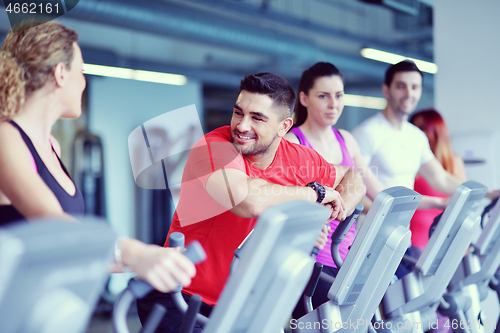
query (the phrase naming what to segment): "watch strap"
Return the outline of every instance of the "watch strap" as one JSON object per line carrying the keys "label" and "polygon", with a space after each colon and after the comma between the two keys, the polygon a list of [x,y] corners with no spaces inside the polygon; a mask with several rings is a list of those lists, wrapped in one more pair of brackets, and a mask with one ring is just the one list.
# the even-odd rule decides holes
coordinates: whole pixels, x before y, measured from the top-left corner
{"label": "watch strap", "polygon": [[324,199],[326,195],[326,191],[323,185],[315,181],[309,183],[305,186],[311,187],[317,193],[318,197],[316,201],[317,203],[321,203]]}

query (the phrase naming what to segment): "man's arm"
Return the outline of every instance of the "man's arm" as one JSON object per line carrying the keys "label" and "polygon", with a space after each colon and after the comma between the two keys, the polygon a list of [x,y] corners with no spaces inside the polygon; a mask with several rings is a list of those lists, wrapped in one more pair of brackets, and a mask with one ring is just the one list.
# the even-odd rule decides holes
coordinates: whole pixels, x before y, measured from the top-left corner
{"label": "man's arm", "polygon": [[228,168],[219,170],[212,174],[209,178],[206,184],[206,190],[217,202],[238,216],[249,218],[257,218],[267,208],[283,202],[297,199],[301,199],[313,202],[317,200],[317,194],[312,188],[299,186],[283,186],[271,183],[259,178],[250,178],[240,170]]}
{"label": "man's arm", "polygon": [[353,212],[355,208],[362,200],[366,194],[366,187],[360,174],[357,170],[348,167],[335,165],[337,175],[334,187],[339,193],[345,204],[345,210],[343,215],[339,215],[336,219],[342,221]]}
{"label": "man's arm", "polygon": [[[267,208],[283,202],[300,199],[309,201],[316,202],[318,195],[312,188],[303,186],[285,186],[274,184],[259,178],[251,178],[241,171],[236,169],[229,168],[219,170],[212,174],[207,181],[206,186],[207,193],[220,204],[238,216],[250,218],[257,218]],[[351,213],[357,204],[352,204],[354,190],[360,191],[357,180],[353,185],[351,178],[358,179],[345,167],[334,166],[336,169],[336,180],[334,186],[341,185],[343,191],[343,195],[331,187],[325,186],[326,193],[322,203],[331,203],[334,207],[332,214],[332,218],[345,218],[345,206],[343,201],[344,197],[347,198],[352,206]]]}
{"label": "man's arm", "polygon": [[443,193],[448,195],[452,195],[455,190],[462,182],[457,178],[450,173],[445,170],[436,158],[434,158],[428,162],[420,166],[419,172],[430,185],[436,190]]}
{"label": "man's arm", "polygon": [[421,210],[430,209],[435,209],[444,210],[449,202],[450,198],[444,198],[425,195],[423,195],[421,200],[417,208],[418,209],[423,209]]}
{"label": "man's arm", "polygon": [[[438,161],[435,158],[421,166],[419,172],[430,185],[436,190],[449,195],[452,195],[455,190],[462,182],[458,178],[446,171]],[[433,208],[444,209],[449,201],[449,199],[446,199],[434,197],[424,196],[418,208],[419,209],[424,209]],[[493,191],[495,190],[488,189],[485,197],[494,200],[500,196],[500,190]]]}
{"label": "man's arm", "polygon": [[[434,189],[450,196],[462,182],[453,175],[445,170],[435,157],[428,162],[424,164],[420,167],[419,172],[424,178]],[[419,204],[418,209],[432,209],[430,208],[444,209],[449,201],[449,198],[443,198],[428,196],[424,196]]]}

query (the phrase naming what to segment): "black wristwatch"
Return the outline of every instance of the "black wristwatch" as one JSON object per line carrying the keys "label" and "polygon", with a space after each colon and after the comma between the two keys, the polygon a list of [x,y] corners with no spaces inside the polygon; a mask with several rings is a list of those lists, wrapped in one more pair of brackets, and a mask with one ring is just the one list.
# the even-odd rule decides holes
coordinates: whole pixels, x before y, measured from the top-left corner
{"label": "black wristwatch", "polygon": [[317,203],[321,203],[325,197],[326,193],[324,186],[319,183],[315,181],[309,183],[305,186],[311,187],[317,193],[318,197],[316,201]]}

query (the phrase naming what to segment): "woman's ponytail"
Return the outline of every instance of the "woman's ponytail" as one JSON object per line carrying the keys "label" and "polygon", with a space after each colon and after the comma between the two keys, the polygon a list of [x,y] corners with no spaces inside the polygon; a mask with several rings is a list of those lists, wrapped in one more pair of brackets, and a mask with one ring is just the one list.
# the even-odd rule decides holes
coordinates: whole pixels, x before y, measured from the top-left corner
{"label": "woman's ponytail", "polygon": [[24,103],[25,97],[25,71],[14,56],[8,51],[2,50],[0,53],[0,121],[12,120],[15,115],[21,108]]}

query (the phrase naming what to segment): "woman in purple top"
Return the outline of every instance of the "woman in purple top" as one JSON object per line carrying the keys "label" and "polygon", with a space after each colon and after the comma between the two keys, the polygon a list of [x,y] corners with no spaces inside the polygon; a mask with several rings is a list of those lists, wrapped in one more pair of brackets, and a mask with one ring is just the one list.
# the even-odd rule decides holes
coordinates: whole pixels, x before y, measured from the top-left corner
{"label": "woman in purple top", "polygon": [[[298,87],[298,96],[295,107],[294,114],[295,125],[285,137],[292,142],[300,144],[315,150],[330,163],[357,168],[363,177],[367,190],[367,195],[372,201],[378,192],[384,189],[382,185],[371,171],[364,163],[357,143],[351,134],[344,130],[337,130],[333,127],[341,116],[344,105],[344,83],[343,76],[335,66],[329,63],[319,62],[303,72]],[[331,231],[325,246],[317,255],[316,260],[324,265],[323,271],[333,276],[337,275],[337,270],[331,255]],[[355,226],[354,223],[339,247],[340,256],[344,260],[355,237]],[[313,297],[313,303],[315,307],[327,301],[326,296],[330,286],[320,281]],[[338,221],[334,220],[330,224],[332,231],[337,227]]]}

